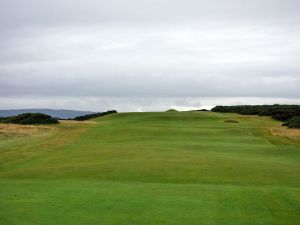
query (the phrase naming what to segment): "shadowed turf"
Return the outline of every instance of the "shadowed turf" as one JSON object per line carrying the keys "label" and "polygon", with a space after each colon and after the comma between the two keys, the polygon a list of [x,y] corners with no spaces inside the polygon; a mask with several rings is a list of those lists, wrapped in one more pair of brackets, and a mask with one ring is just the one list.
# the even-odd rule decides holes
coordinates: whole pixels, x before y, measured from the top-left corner
{"label": "shadowed turf", "polygon": [[[270,127],[280,127],[279,123],[268,118],[206,112],[168,112],[166,113],[120,113],[96,119],[94,123],[80,123],[66,122],[38,134],[24,136],[4,135],[0,136],[0,224],[9,225],[97,224],[106,225],[252,225],[298,225],[300,220],[300,143],[283,137],[271,136]],[[238,123],[227,123],[228,120],[238,121]]]}

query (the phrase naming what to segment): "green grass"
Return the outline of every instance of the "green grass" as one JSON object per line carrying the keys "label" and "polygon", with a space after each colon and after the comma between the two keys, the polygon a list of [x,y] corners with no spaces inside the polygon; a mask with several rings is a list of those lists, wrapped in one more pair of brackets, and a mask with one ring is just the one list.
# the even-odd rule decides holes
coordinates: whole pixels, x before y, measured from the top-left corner
{"label": "green grass", "polygon": [[[278,122],[265,117],[247,116],[206,112],[167,112],[163,113],[120,113],[96,119],[96,123],[61,124],[51,132],[37,136],[0,138],[0,224],[9,225],[61,225],[65,224],[92,225],[223,225],[298,225],[300,220],[300,143],[283,137],[275,137],[270,134],[269,127],[279,126]],[[225,120],[235,120],[240,123],[226,123]]]}

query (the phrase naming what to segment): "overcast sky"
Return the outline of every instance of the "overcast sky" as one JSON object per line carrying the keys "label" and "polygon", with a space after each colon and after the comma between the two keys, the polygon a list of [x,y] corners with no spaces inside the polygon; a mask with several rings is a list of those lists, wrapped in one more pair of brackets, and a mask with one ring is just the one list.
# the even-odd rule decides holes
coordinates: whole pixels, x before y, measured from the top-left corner
{"label": "overcast sky", "polygon": [[300,104],[300,0],[294,0],[125,0],[0,0],[0,109],[31,108],[57,108],[101,111],[111,109],[122,111],[140,111],[163,110],[168,108],[187,109],[210,107],[219,104],[266,104],[279,103]]}

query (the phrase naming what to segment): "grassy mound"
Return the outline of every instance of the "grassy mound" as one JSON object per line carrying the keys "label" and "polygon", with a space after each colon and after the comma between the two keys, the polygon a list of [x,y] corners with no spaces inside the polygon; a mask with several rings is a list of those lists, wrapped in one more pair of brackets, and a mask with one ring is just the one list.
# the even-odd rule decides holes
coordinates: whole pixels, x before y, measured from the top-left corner
{"label": "grassy mound", "polygon": [[174,109],[170,109],[166,110],[166,112],[178,112],[178,110]]}

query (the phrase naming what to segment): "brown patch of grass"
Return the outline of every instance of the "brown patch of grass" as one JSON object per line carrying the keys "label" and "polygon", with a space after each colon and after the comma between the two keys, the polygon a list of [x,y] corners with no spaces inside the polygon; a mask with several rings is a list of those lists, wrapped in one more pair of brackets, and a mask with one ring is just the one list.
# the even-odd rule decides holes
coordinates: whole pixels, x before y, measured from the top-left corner
{"label": "brown patch of grass", "polygon": [[36,135],[47,132],[54,129],[53,127],[45,126],[39,126],[27,125],[9,124],[1,124],[0,122],[0,136],[10,137],[19,136],[17,137],[25,136],[29,136]]}
{"label": "brown patch of grass", "polygon": [[271,134],[275,136],[281,136],[286,137],[293,140],[300,141],[300,129],[294,129],[283,127],[272,127],[271,129],[270,127]]}

